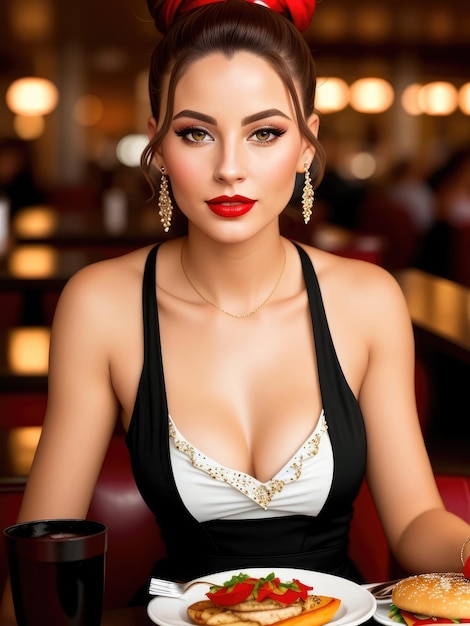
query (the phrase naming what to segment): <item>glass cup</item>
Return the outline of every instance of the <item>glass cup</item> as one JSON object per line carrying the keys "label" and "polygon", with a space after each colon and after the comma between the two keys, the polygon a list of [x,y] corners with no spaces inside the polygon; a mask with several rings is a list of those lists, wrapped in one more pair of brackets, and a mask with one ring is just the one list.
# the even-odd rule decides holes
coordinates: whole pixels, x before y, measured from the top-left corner
{"label": "glass cup", "polygon": [[15,613],[18,626],[100,626],[103,603],[105,567],[105,556],[107,548],[107,527],[102,523],[80,519],[52,519],[21,523],[6,528],[3,532],[6,541],[9,567]]}

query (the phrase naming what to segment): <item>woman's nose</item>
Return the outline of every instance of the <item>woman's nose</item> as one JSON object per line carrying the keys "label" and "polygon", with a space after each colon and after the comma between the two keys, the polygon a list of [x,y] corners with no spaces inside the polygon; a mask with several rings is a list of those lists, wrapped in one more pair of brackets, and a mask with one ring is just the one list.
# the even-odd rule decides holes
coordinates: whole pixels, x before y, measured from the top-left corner
{"label": "woman's nose", "polygon": [[242,180],[246,177],[246,156],[245,158],[243,147],[234,142],[230,142],[220,147],[220,150],[217,156],[217,161],[215,165],[214,175],[217,180],[229,183]]}

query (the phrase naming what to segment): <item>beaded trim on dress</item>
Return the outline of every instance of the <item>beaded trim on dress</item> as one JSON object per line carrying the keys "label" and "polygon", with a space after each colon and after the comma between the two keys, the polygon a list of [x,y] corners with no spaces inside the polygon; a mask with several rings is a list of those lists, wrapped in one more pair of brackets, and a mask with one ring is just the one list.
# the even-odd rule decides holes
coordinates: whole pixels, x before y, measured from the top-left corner
{"label": "beaded trim on dress", "polygon": [[298,480],[302,473],[303,461],[317,454],[322,436],[328,429],[326,421],[322,410],[317,427],[306,441],[272,480],[264,483],[249,475],[223,466],[210,459],[187,441],[179,432],[169,415],[169,434],[174,440],[176,449],[188,456],[193,466],[215,479],[229,484],[249,498],[266,511],[275,494],[281,492],[286,484]]}

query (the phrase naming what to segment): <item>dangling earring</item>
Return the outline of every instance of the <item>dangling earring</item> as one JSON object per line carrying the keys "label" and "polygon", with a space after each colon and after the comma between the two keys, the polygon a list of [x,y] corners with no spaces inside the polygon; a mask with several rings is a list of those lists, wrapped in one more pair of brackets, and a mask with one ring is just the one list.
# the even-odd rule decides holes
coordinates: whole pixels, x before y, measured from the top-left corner
{"label": "dangling earring", "polygon": [[308,224],[312,214],[312,210],[314,202],[314,190],[311,181],[310,173],[309,168],[309,163],[304,163],[305,178],[302,196],[302,213],[304,220],[305,224]]}
{"label": "dangling earring", "polygon": [[164,172],[165,172],[165,168],[162,165],[161,172],[161,179],[160,183],[158,203],[159,213],[161,220],[162,225],[165,232],[169,232],[171,224],[172,212],[173,208],[168,188],[168,179]]}

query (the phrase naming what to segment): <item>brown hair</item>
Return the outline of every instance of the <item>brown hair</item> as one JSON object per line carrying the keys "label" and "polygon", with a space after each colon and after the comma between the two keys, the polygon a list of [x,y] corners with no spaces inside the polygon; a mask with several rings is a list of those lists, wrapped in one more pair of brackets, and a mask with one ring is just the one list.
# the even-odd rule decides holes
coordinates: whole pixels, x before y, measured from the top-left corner
{"label": "brown hair", "polygon": [[[154,192],[155,187],[150,175],[150,170],[153,156],[170,128],[176,86],[182,75],[193,62],[215,52],[221,52],[229,58],[239,51],[247,51],[266,60],[279,75],[291,95],[301,133],[315,149],[315,156],[312,166],[312,183],[317,187],[324,173],[324,150],[308,126],[307,119],[314,110],[316,75],[314,63],[306,41],[292,23],[282,16],[267,8],[242,0],[227,0],[195,9],[179,18],[157,46],[153,54],[150,67],[149,88],[152,115],[159,120],[163,78],[169,75],[166,113],[161,126],[142,154],[142,164],[143,170]],[[295,87],[300,88],[300,99]]]}

